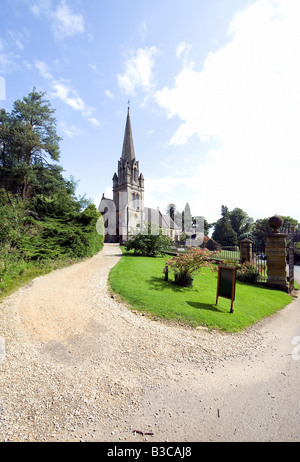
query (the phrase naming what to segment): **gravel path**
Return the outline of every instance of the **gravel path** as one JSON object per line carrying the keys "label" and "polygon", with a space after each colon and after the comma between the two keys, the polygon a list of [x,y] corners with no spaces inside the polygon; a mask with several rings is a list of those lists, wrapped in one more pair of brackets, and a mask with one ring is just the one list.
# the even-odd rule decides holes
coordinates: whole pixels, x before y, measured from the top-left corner
{"label": "gravel path", "polygon": [[[224,334],[203,329],[192,329],[153,321],[129,310],[107,291],[107,277],[110,270],[119,260],[121,253],[118,246],[106,244],[101,252],[89,260],[38,278],[0,303],[0,441],[171,441],[300,441],[300,427],[300,299],[296,299],[283,310],[241,334]],[[298,339],[299,348],[291,343]]]}

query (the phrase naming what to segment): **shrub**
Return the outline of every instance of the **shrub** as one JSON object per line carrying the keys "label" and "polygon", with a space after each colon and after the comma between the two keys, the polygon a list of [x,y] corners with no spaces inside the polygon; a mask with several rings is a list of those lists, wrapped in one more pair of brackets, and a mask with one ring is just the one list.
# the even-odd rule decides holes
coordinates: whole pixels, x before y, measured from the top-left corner
{"label": "shrub", "polygon": [[249,283],[254,283],[258,281],[260,274],[257,268],[250,264],[251,263],[245,262],[247,263],[239,264],[237,267],[237,273],[236,278],[241,281]]}
{"label": "shrub", "polygon": [[171,242],[173,242],[170,237],[163,235],[161,231],[157,234],[145,234],[139,233],[127,242],[126,246],[126,250],[134,250],[134,253],[138,255],[155,257],[154,256],[162,255],[171,249]]}
{"label": "shrub", "polygon": [[169,265],[174,273],[175,284],[186,287],[191,286],[193,282],[193,275],[199,272],[203,266],[208,267],[213,271],[215,271],[215,267],[213,265],[214,262],[210,259],[211,255],[208,249],[190,248],[188,252],[182,255],[178,255],[167,261],[165,265]]}
{"label": "shrub", "polygon": [[206,244],[207,249],[208,249],[212,251],[216,251],[218,248],[218,243],[212,239],[209,239]]}
{"label": "shrub", "polygon": [[236,267],[236,279],[243,282],[252,283],[256,283],[258,280],[260,275],[259,271],[255,266],[250,264],[249,262],[241,263],[231,260],[227,260],[222,262],[222,265],[228,266],[232,266]]}

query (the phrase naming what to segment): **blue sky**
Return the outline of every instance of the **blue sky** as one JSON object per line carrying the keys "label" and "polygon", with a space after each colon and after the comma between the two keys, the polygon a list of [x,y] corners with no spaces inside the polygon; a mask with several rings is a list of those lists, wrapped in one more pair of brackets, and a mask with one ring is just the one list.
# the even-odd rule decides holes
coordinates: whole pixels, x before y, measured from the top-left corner
{"label": "blue sky", "polygon": [[300,221],[300,205],[298,189],[300,174],[300,0],[105,0],[0,0],[0,106],[10,111],[15,100],[27,95],[34,87],[47,93],[47,97],[56,111],[58,133],[62,138],[59,164],[64,168],[66,177],[73,176],[78,182],[77,194],[85,194],[98,204],[103,193],[111,198],[112,177],[121,154],[128,102],[130,98],[130,110],[136,156],[145,179],[145,206],[163,209],[172,201],[181,212],[188,201],[194,215],[203,215],[210,223],[220,218],[221,204],[231,209],[239,206],[255,219],[277,214],[290,215]]}

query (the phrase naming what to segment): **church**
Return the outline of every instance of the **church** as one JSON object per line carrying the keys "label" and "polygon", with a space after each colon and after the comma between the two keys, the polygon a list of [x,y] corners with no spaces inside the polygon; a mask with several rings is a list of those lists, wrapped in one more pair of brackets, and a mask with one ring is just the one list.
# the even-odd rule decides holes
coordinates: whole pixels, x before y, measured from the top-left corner
{"label": "church", "polygon": [[133,140],[129,106],[128,108],[122,152],[118,165],[118,173],[114,173],[112,180],[113,184],[113,199],[108,199],[103,195],[98,210],[103,216],[105,232],[105,242],[110,243],[123,243],[129,240],[133,236],[140,232],[144,234],[157,234],[161,232],[175,240],[179,237],[181,231],[170,216],[166,214],[162,214],[159,209],[148,208],[144,206],[144,190],[145,180],[143,175],[139,170],[139,161],[136,160]]}

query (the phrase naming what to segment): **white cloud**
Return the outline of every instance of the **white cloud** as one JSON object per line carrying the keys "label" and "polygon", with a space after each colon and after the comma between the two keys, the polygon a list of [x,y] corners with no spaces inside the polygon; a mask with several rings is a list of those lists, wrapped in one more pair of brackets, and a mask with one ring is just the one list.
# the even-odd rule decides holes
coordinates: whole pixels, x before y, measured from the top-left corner
{"label": "white cloud", "polygon": [[85,30],[85,23],[83,15],[78,13],[77,14],[72,11],[66,0],[61,0],[55,9],[53,6],[51,0],[38,0],[33,3],[29,3],[30,9],[35,16],[38,17],[44,16],[50,21],[53,32],[56,39],[63,39],[67,37],[72,37],[78,33],[83,33]]}
{"label": "white cloud", "polygon": [[129,57],[125,63],[125,69],[124,73],[118,75],[118,82],[120,87],[129,95],[134,96],[137,88],[141,88],[145,92],[149,92],[154,87],[153,76],[154,57],[157,55],[158,51],[156,47],[153,46],[149,48],[140,48],[135,52],[131,52]]}
{"label": "white cloud", "polygon": [[76,136],[83,136],[84,134],[84,130],[74,125],[68,125],[64,122],[61,122],[60,124],[60,128],[62,132],[68,136],[70,138],[72,138]]}
{"label": "white cloud", "polygon": [[191,45],[183,41],[182,43],[181,41],[177,48],[176,52],[176,56],[179,58],[183,56],[185,62],[187,60],[189,53],[191,49]]}
{"label": "white cloud", "polygon": [[88,107],[84,101],[79,95],[77,91],[72,88],[71,84],[67,81],[62,79],[58,80],[55,79],[49,70],[47,64],[44,62],[39,60],[35,60],[34,65],[39,71],[42,77],[49,81],[50,87],[55,91],[49,95],[52,97],[57,98],[75,110],[80,111],[83,116],[88,118],[88,120],[93,126],[100,127],[100,122],[94,117],[92,117],[92,113],[94,112],[94,108]]}
{"label": "white cloud", "polygon": [[87,111],[86,106],[84,102],[77,92],[70,87],[70,85],[62,82],[58,82],[54,81],[52,86],[55,91],[56,92],[51,95],[55,98],[58,98],[65,103],[74,109],[83,112]]}
{"label": "white cloud", "polygon": [[105,91],[105,96],[109,98],[110,99],[114,99],[114,94],[108,89],[106,90]]}
{"label": "white cloud", "polygon": [[21,55],[19,54],[20,50],[22,53],[24,46],[23,41],[25,41],[27,34],[26,28],[21,31],[16,32],[12,30],[7,33],[7,39],[0,38],[0,74],[6,74],[20,68],[20,61]]}
{"label": "white cloud", "polygon": [[[202,68],[197,70],[194,64],[185,62],[182,70],[175,78],[173,87],[165,87],[154,95],[157,103],[166,110],[168,117],[179,117],[182,122],[170,140],[170,145],[176,146],[187,144],[192,136],[198,136],[203,143],[217,139],[220,148],[210,153],[198,169],[193,166],[192,177],[187,178],[187,186],[197,185],[197,194],[209,194],[211,207],[220,202],[234,205],[243,199],[242,208],[255,208],[262,213],[283,213],[300,216],[299,206],[296,202],[288,204],[286,193],[294,197],[298,196],[296,179],[300,174],[299,154],[300,150],[299,128],[300,124],[300,94],[299,90],[300,74],[300,2],[296,0],[258,0],[235,16],[229,27],[229,42],[217,51],[209,53]],[[176,52],[180,56],[187,50],[181,43]],[[270,210],[266,211],[268,201],[273,201]],[[289,174],[290,180],[286,182]]]}
{"label": "white cloud", "polygon": [[99,120],[93,117],[90,117],[88,120],[90,123],[96,127],[99,127],[101,125]]}
{"label": "white cloud", "polygon": [[19,56],[12,52],[5,49],[1,48],[1,41],[0,43],[0,73],[3,74],[7,74],[14,70],[18,68],[19,65],[17,64],[19,57]]}
{"label": "white cloud", "polygon": [[49,72],[48,67],[45,62],[39,60],[35,60],[34,63],[35,66],[39,71],[43,78],[50,80],[53,80],[53,77],[51,73]]}
{"label": "white cloud", "polygon": [[42,15],[42,14],[46,14],[51,10],[52,2],[51,0],[39,0],[34,2],[33,4],[30,0],[29,3],[30,9],[34,15],[38,17]]}
{"label": "white cloud", "polygon": [[24,46],[27,41],[30,34],[29,30],[26,28],[22,28],[22,30],[9,30],[8,33],[8,37],[11,44],[19,50],[22,51],[24,50]]}
{"label": "white cloud", "polygon": [[85,28],[84,23],[84,19],[82,15],[73,13],[70,8],[66,1],[67,0],[62,0],[59,4],[56,9],[53,13],[53,30],[56,38],[60,39],[67,37],[71,37],[79,33],[83,33]]}
{"label": "white cloud", "polygon": [[141,40],[145,40],[147,36],[147,28],[146,21],[142,21],[138,28],[139,33]]}

